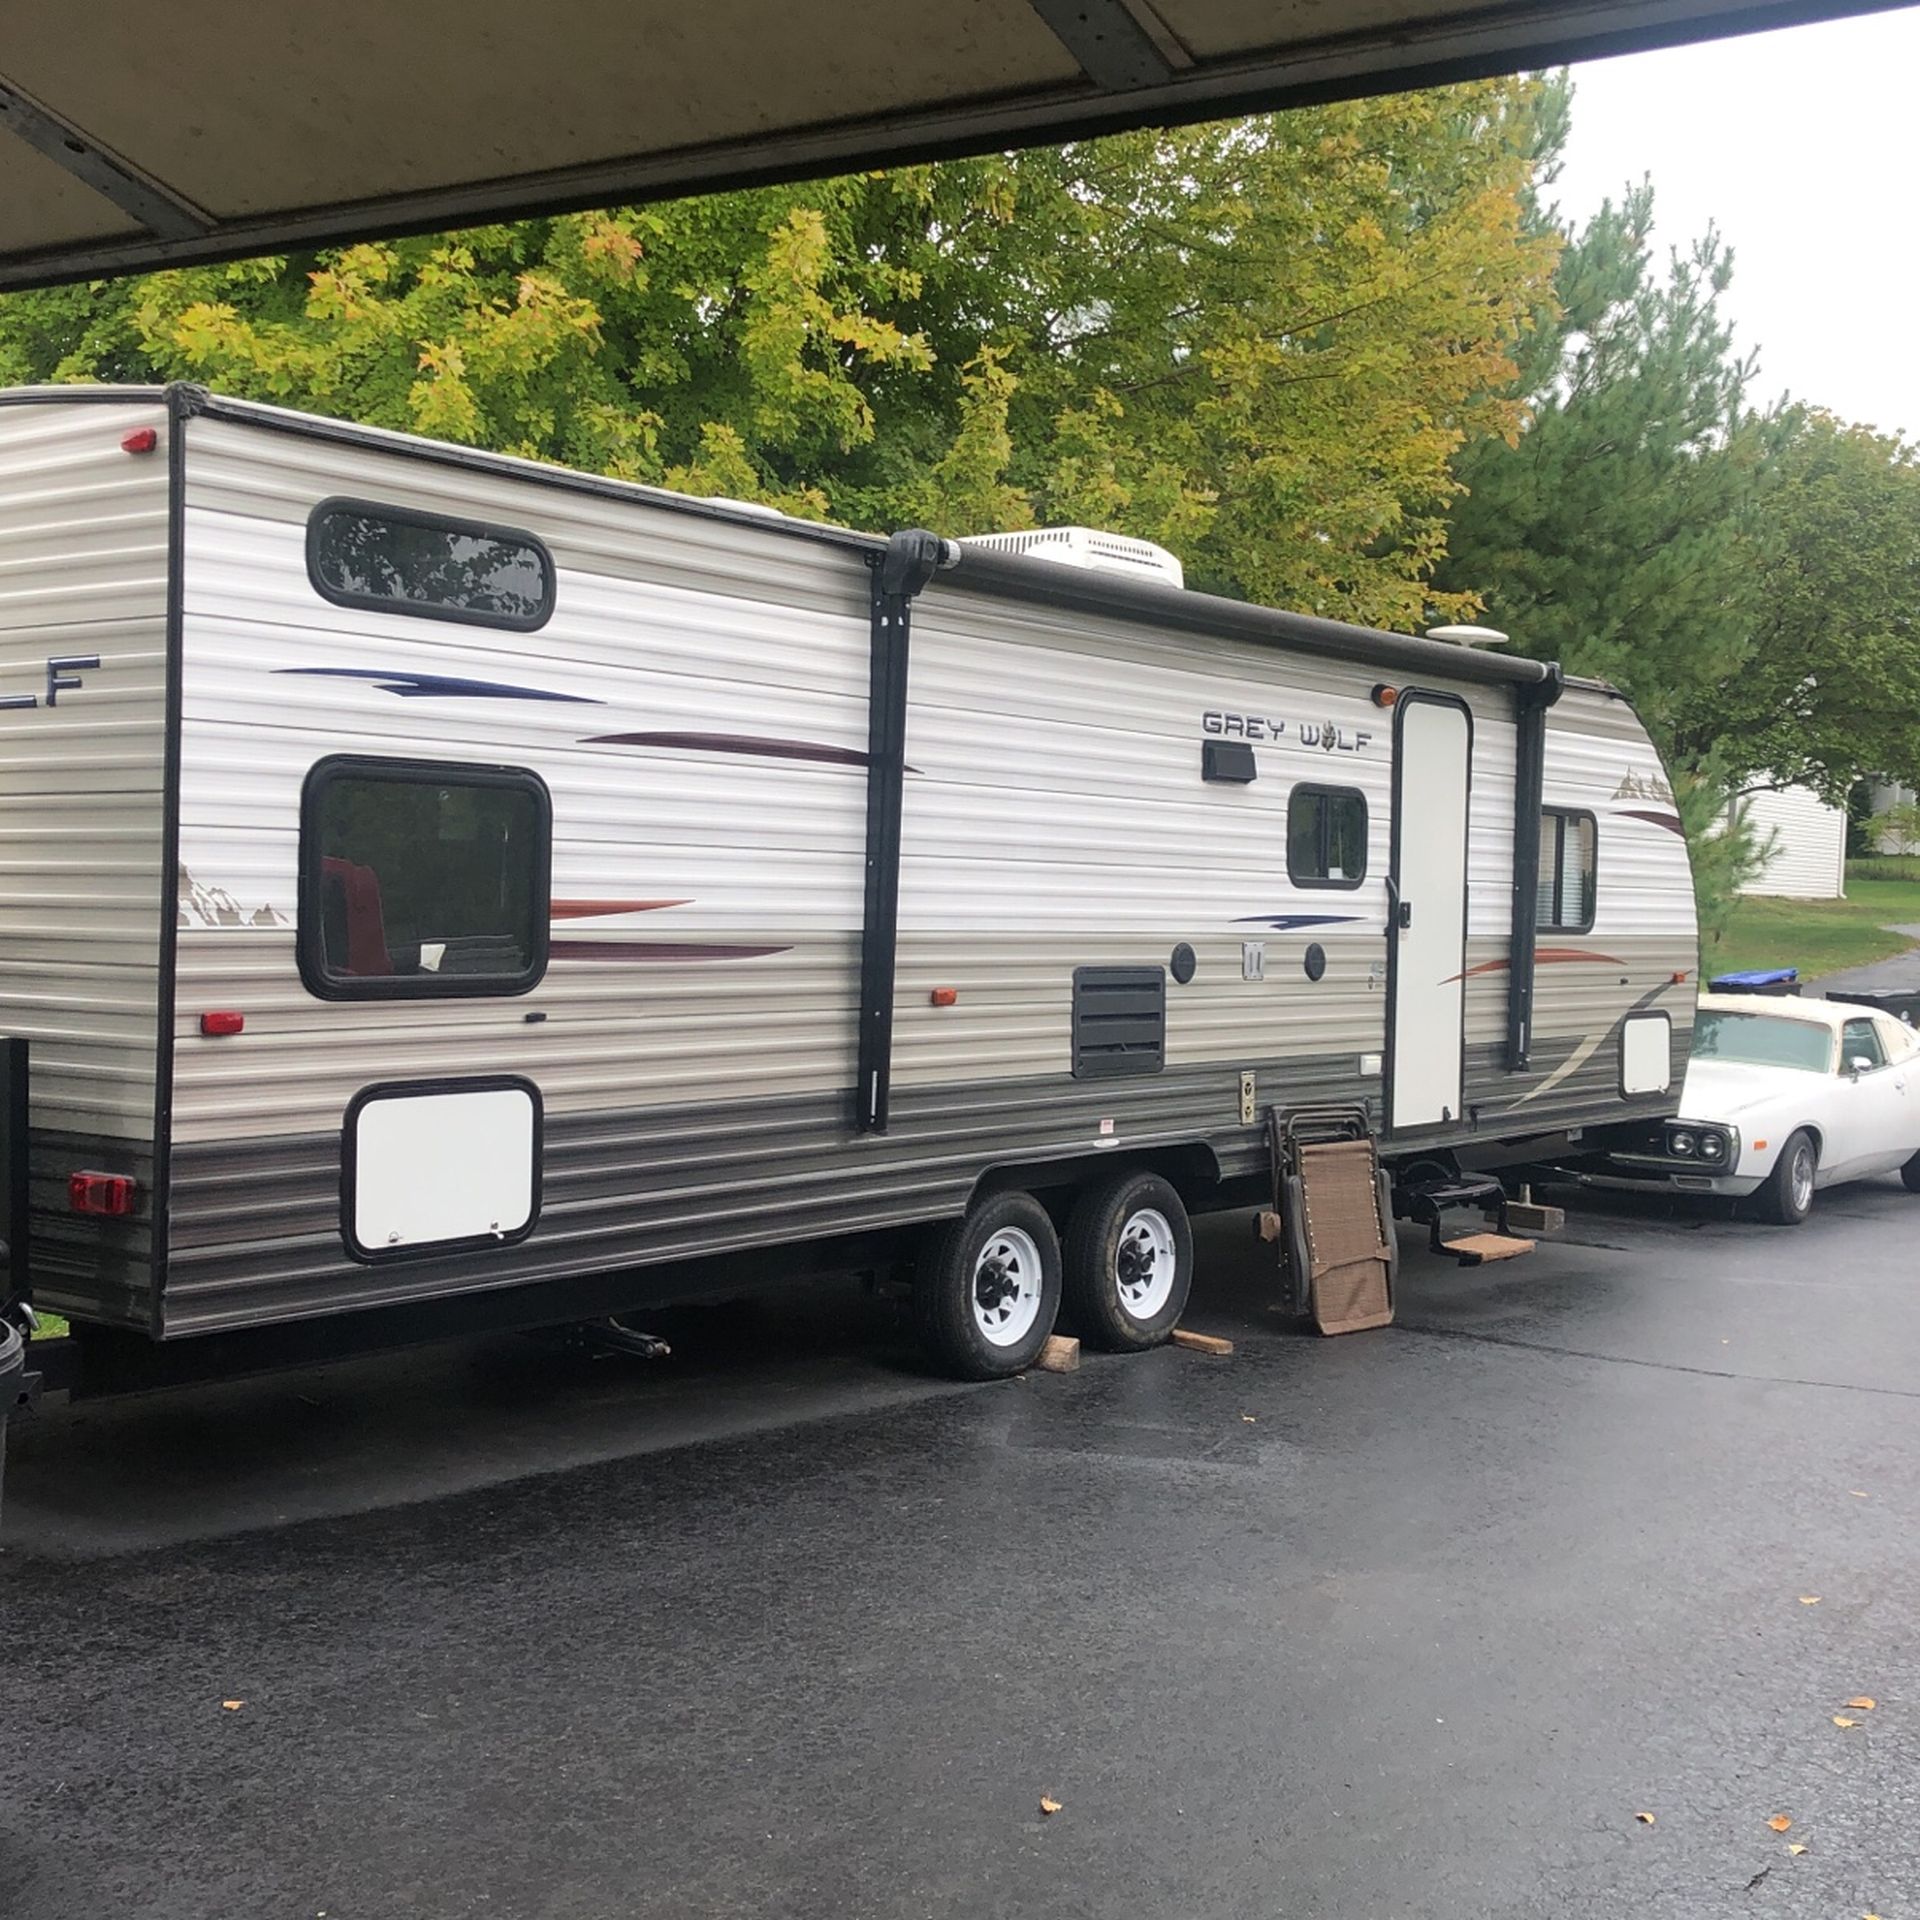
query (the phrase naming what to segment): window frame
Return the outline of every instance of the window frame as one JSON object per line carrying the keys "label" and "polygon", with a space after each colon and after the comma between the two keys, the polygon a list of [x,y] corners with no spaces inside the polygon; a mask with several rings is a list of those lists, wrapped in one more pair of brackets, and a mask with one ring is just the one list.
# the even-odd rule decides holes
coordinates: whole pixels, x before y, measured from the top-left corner
{"label": "window frame", "polygon": [[[509,765],[425,760],[411,757],[343,754],[324,757],[309,768],[301,790],[296,893],[296,958],[302,982],[313,997],[328,1001],[513,998],[534,990],[548,970],[551,926],[552,801],[546,782],[533,770]],[[318,837],[318,811],[331,784],[340,779],[386,780],[393,784],[478,786],[529,793],[535,800],[538,831],[529,886],[533,922],[527,966],[514,975],[420,973],[415,975],[346,975],[327,967],[323,947],[322,857]]]}
{"label": "window frame", "polygon": [[[1366,793],[1358,787],[1321,782],[1301,781],[1289,788],[1284,829],[1288,879],[1291,885],[1299,889],[1353,891],[1365,885],[1370,867],[1371,813]],[[1300,797],[1357,800],[1361,810],[1361,870],[1356,877],[1342,878],[1296,872],[1293,861],[1292,814],[1295,801]],[[1329,811],[1320,810],[1317,851],[1323,865],[1330,865]]]}
{"label": "window frame", "polygon": [[[348,609],[384,612],[523,633],[541,630],[553,616],[557,597],[557,570],[551,550],[539,536],[521,527],[460,517],[353,496],[337,495],[320,500],[308,514],[305,535],[305,563],[310,585],[328,603]],[[442,602],[416,601],[334,587],[324,579],[319,563],[319,530],[326,517],[340,512],[439,532],[458,533],[482,539],[512,541],[536,552],[544,573],[545,591],[539,608],[531,615],[513,615],[473,610]]]}
{"label": "window frame", "polygon": [[[1569,823],[1585,820],[1592,827],[1593,861],[1587,909],[1584,919],[1577,922],[1564,919],[1557,911],[1551,920],[1539,919],[1539,895],[1536,887],[1535,912],[1535,933],[1586,935],[1593,930],[1597,915],[1600,869],[1600,840],[1597,815],[1592,809],[1548,804],[1540,808],[1541,824],[1553,819],[1561,823],[1560,847],[1564,845],[1565,830]],[[1563,868],[1561,859],[1556,856],[1552,867],[1555,910],[1563,905],[1560,896]]]}

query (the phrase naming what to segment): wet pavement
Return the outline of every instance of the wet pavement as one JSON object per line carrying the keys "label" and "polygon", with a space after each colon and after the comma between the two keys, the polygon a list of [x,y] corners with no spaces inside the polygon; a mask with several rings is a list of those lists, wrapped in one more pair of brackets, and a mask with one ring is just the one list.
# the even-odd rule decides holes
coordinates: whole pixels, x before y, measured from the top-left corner
{"label": "wet pavement", "polygon": [[107,1916],[701,1916],[1500,1917],[1920,1915],[1920,1200],[1884,1180],[1824,1194],[1805,1229],[1766,1229],[1710,1204],[1590,1201],[1531,1259],[1466,1271],[1408,1250],[1395,1329],[1321,1342],[1272,1318],[1244,1217],[1207,1223],[1193,1324],[1236,1339],[1231,1359],[1171,1350],[975,1389],[925,1379],[890,1308],[839,1288],[674,1319],[675,1359],[648,1369],[501,1340],[192,1394],[45,1412],[16,1432],[0,1578],[0,1916]]}

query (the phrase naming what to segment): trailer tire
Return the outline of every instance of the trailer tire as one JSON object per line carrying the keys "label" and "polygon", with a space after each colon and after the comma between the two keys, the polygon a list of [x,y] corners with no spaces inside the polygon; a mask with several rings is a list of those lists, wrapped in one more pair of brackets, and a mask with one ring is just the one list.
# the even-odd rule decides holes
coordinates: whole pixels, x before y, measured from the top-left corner
{"label": "trailer tire", "polygon": [[1909,1192],[1920,1193],[1920,1152],[1916,1152],[1901,1166],[1900,1173],[1903,1185]]}
{"label": "trailer tire", "polygon": [[1005,1378],[1031,1367],[1054,1328],[1061,1297],[1061,1256],[1058,1238],[1046,1208],[1025,1192],[1007,1191],[982,1196],[961,1219],[933,1230],[916,1262],[913,1281],[913,1312],[922,1339],[935,1362],[952,1376],[973,1380]]}
{"label": "trailer tire", "polygon": [[1069,1222],[1065,1256],[1065,1293],[1073,1323],[1088,1344],[1112,1351],[1141,1351],[1166,1342],[1186,1309],[1193,1269],[1192,1233],[1185,1206],[1171,1183],[1154,1173],[1120,1172],[1092,1186],[1078,1199]]}

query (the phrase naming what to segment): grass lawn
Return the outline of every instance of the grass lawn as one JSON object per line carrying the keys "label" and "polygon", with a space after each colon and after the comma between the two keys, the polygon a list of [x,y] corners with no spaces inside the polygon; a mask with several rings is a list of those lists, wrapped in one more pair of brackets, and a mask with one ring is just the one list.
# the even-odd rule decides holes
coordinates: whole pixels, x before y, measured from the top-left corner
{"label": "grass lawn", "polygon": [[1797,966],[1805,979],[1897,955],[1916,943],[1884,929],[1891,923],[1920,925],[1920,870],[1912,862],[1886,861],[1893,874],[1880,871],[1881,863],[1850,863],[1845,900],[1803,901],[1752,897],[1741,900],[1720,943],[1702,945],[1702,975],[1772,966]]}

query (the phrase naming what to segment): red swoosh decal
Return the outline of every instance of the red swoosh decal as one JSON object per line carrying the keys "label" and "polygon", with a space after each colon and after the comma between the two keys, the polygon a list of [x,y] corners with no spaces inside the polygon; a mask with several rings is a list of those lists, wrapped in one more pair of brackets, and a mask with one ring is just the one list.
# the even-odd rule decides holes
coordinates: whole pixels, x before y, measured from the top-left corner
{"label": "red swoosh decal", "polygon": [[1678,814],[1638,809],[1614,809],[1621,817],[1632,818],[1653,824],[1683,837],[1685,833],[1685,828]]}
{"label": "red swoosh decal", "polygon": [[743,945],[719,943],[621,942],[557,940],[550,942],[549,953],[552,958],[573,960],[665,963],[759,958],[791,951],[790,945]]}
{"label": "red swoosh decal", "polygon": [[652,731],[588,737],[583,744],[604,744],[740,754],[863,767],[869,762],[865,750],[798,740],[704,732]]}
{"label": "red swoosh decal", "polygon": [[684,899],[553,899],[550,909],[553,920],[609,916],[670,908],[692,903]]}
{"label": "red swoosh decal", "polygon": [[[1570,948],[1540,947],[1535,952],[1536,964],[1558,964],[1579,962],[1598,963],[1623,968],[1627,963],[1617,957],[1589,950]],[[1508,969],[1511,963],[1507,958],[1480,963],[1446,979],[1442,984],[1450,984],[1454,981]]]}

